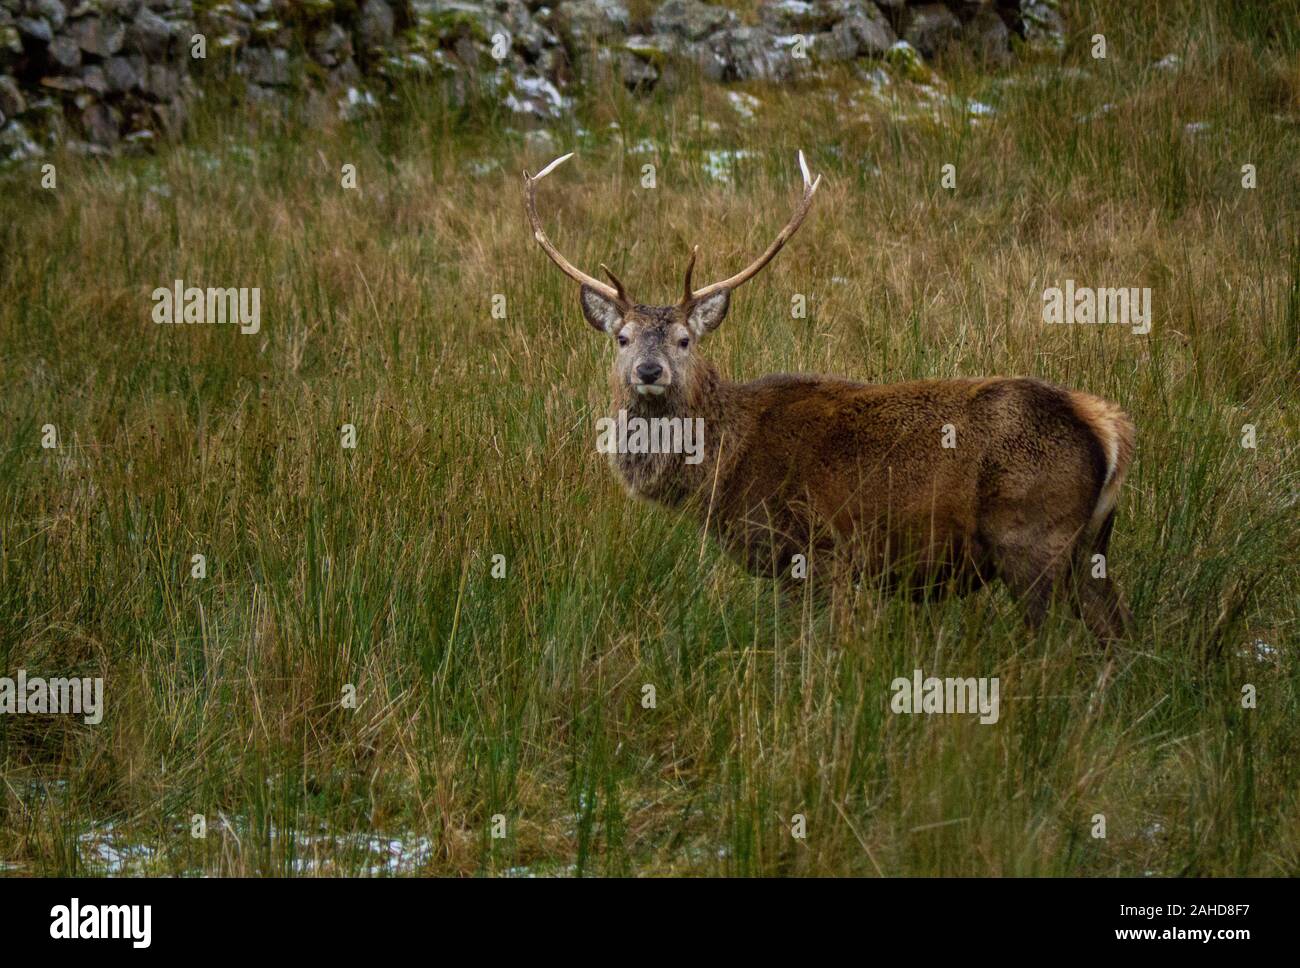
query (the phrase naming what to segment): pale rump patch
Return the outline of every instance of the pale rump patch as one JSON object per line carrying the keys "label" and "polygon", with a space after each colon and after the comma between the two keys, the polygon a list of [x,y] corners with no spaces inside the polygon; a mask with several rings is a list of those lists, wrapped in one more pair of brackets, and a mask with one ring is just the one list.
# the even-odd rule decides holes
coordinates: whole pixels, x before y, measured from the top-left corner
{"label": "pale rump patch", "polygon": [[1090,524],[1094,531],[1100,527],[1117,503],[1119,490],[1132,459],[1135,428],[1125,413],[1116,405],[1106,400],[1082,392],[1072,391],[1069,396],[1077,414],[1089,426],[1106,455],[1107,471]]}

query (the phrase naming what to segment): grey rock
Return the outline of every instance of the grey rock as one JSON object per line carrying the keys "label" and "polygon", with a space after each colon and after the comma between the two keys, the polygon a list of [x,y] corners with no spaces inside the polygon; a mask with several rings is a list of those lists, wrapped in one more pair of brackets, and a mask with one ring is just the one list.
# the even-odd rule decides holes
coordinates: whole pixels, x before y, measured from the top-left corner
{"label": "grey rock", "polygon": [[21,122],[14,120],[5,125],[0,126],[0,160],[11,160],[8,153],[21,142],[29,137],[25,128]]}
{"label": "grey rock", "polygon": [[45,152],[30,136],[23,124],[13,119],[0,130],[0,160],[11,163],[15,163],[42,156]]}
{"label": "grey rock", "polygon": [[829,32],[812,36],[815,42],[807,53],[817,63],[850,61],[857,58],[858,40],[842,21]]}
{"label": "grey rock", "polygon": [[652,15],[651,22],[656,33],[670,34],[689,41],[699,40],[735,23],[737,18],[734,12],[726,8],[707,5],[697,0],[666,0]]}
{"label": "grey rock", "polygon": [[67,72],[80,66],[82,58],[80,49],[76,41],[66,34],[55,37],[48,47],[48,53],[52,62]]}
{"label": "grey rock", "polygon": [[26,110],[26,101],[21,91],[13,78],[6,76],[0,76],[0,112],[11,118],[21,114]]}
{"label": "grey rock", "polygon": [[721,80],[734,81],[762,80],[767,81],[784,81],[794,74],[794,62],[789,51],[779,47],[773,34],[764,28],[742,26],[723,31],[709,38],[708,46],[723,64]]}
{"label": "grey rock", "polygon": [[688,42],[673,34],[655,34],[651,35],[634,35],[627,38],[623,49],[651,63],[660,71],[660,81],[676,75],[671,69],[675,60],[681,60],[695,65],[705,79],[716,82],[721,81],[727,73],[728,64],[708,42]]}
{"label": "grey rock", "polygon": [[595,44],[625,35],[630,28],[630,16],[627,6],[620,0],[568,0],[558,5],[551,17],[551,22],[557,34],[572,54],[579,55],[587,53]]}
{"label": "grey rock", "polygon": [[126,93],[135,88],[139,82],[139,76],[129,60],[123,57],[113,57],[106,60],[103,65],[105,77],[110,91],[114,93]]}
{"label": "grey rock", "polygon": [[119,139],[121,116],[115,109],[101,103],[95,103],[83,110],[80,117],[82,129],[91,143],[107,147],[114,147]]}
{"label": "grey rock", "polygon": [[291,76],[288,52],[281,49],[251,48],[243,52],[241,60],[249,78],[254,84],[266,86],[288,86],[291,82]]}
{"label": "grey rock", "polygon": [[111,151],[103,146],[76,139],[70,139],[66,144],[68,151],[75,156],[84,157],[107,157],[111,155]]}
{"label": "grey rock", "polygon": [[520,0],[496,0],[497,8],[503,17],[506,32],[510,37],[514,48],[523,53],[529,60],[535,60],[545,48],[554,46],[559,43],[557,36],[532,17],[526,5]]}
{"label": "grey rock", "polygon": [[656,65],[627,50],[618,51],[617,65],[619,77],[624,86],[632,90],[648,90],[654,87],[660,77],[660,71]]}
{"label": "grey rock", "polygon": [[21,36],[16,26],[10,25],[0,26],[0,68],[24,54]]}
{"label": "grey rock", "polygon": [[171,101],[152,105],[152,114],[156,118],[158,126],[167,134],[180,134],[188,114],[185,100],[179,98]]}
{"label": "grey rock", "polygon": [[208,39],[209,57],[215,49],[238,49],[247,45],[252,35],[252,25],[234,15],[226,5],[209,8],[202,11],[197,22],[198,31],[206,34]]}
{"label": "grey rock", "polygon": [[150,57],[158,57],[165,54],[173,36],[177,31],[173,25],[147,8],[142,8],[137,14],[128,31],[126,44],[128,50]]}
{"label": "grey rock", "polygon": [[824,47],[831,51],[839,51],[845,61],[861,57],[882,58],[897,39],[895,33],[878,10],[872,7],[869,15],[856,15],[842,20],[835,24]]}
{"label": "grey rock", "polygon": [[249,82],[246,89],[246,98],[251,103],[269,108],[278,111],[287,106],[287,100],[284,94],[271,87],[264,86]]}
{"label": "grey rock", "polygon": [[961,30],[961,21],[944,4],[928,3],[908,9],[903,37],[926,58],[931,58],[945,45],[960,36]]}
{"label": "grey rock", "polygon": [[53,31],[57,32],[63,27],[67,17],[67,11],[65,5],[59,0],[31,0],[27,5],[29,13],[46,21]]}
{"label": "grey rock", "polygon": [[123,142],[127,147],[137,151],[145,149],[152,146],[156,140],[156,136],[155,132],[149,129],[141,129],[132,132],[123,139]]}
{"label": "grey rock", "polygon": [[337,86],[357,85],[363,81],[363,77],[359,68],[354,61],[350,59],[344,62],[330,73],[331,83]]}
{"label": "grey rock", "polygon": [[429,17],[443,40],[450,40],[454,35],[459,36],[465,28],[479,40],[486,42],[493,32],[505,28],[496,15],[495,7],[478,0],[423,0],[415,5],[420,13]]}
{"label": "grey rock", "polygon": [[104,69],[99,65],[89,65],[82,74],[82,80],[87,90],[99,95],[103,95],[109,93],[109,87]]}
{"label": "grey rock", "polygon": [[35,117],[37,125],[43,125],[55,116],[61,115],[63,109],[59,101],[47,96],[42,92],[36,92],[40,95],[28,102],[26,114]]}
{"label": "grey rock", "polygon": [[[626,39],[621,51],[633,56],[654,68],[660,81],[672,75],[671,62],[674,57],[694,57],[705,76],[720,80],[724,66],[716,54],[701,44],[689,45],[673,35],[633,35]],[[633,77],[642,76],[645,72],[629,65],[628,69]]]}
{"label": "grey rock", "polygon": [[542,50],[533,64],[534,69],[543,75],[553,77],[558,76],[566,63],[561,49],[557,47]]}
{"label": "grey rock", "polygon": [[49,23],[42,18],[23,17],[16,20],[15,25],[20,33],[42,43],[49,44],[53,38],[53,33]]}
{"label": "grey rock", "polygon": [[177,71],[173,68],[164,64],[149,64],[141,80],[141,89],[150,96],[159,101],[171,101],[179,95],[180,89],[180,77]]}
{"label": "grey rock", "polygon": [[1021,0],[1021,19],[1026,40],[1035,45],[1060,50],[1064,45],[1064,21],[1053,0]]}
{"label": "grey rock", "polygon": [[824,2],[803,0],[775,0],[762,6],[760,13],[762,24],[778,34],[813,33],[827,30],[843,17],[843,13]]}
{"label": "grey rock", "polygon": [[685,45],[681,39],[675,36],[667,34],[638,34],[627,37],[624,46],[629,49],[645,51],[647,57],[656,58],[681,53]]}
{"label": "grey rock", "polygon": [[126,29],[120,21],[108,20],[98,16],[90,16],[71,21],[68,30],[83,51],[101,57],[109,57],[119,52],[124,44]]}
{"label": "grey rock", "polygon": [[357,30],[358,40],[362,48],[385,47],[393,40],[395,25],[395,17],[391,8],[385,0],[366,0],[361,8]]}
{"label": "grey rock", "polygon": [[533,74],[509,74],[499,71],[495,83],[505,92],[504,103],[511,112],[543,120],[559,118],[569,103],[549,79]]}
{"label": "grey rock", "polygon": [[213,50],[225,52],[236,50],[241,50],[247,46],[251,38],[251,28],[241,22],[232,21],[233,26],[228,29],[208,34],[209,38],[208,47],[210,57]]}
{"label": "grey rock", "polygon": [[315,60],[327,67],[333,67],[352,56],[353,51],[351,35],[335,22],[317,31],[311,38],[310,49]]}
{"label": "grey rock", "polygon": [[832,12],[836,21],[856,17],[864,17],[888,21],[880,8],[884,5],[865,0],[817,0]]}
{"label": "grey rock", "polygon": [[469,37],[461,36],[456,39],[453,45],[453,50],[460,63],[471,69],[477,69],[483,60],[483,55],[478,46]]}
{"label": "grey rock", "polygon": [[347,91],[345,96],[337,102],[340,118],[346,121],[353,121],[371,114],[378,109],[377,101],[369,91],[350,86]]}
{"label": "grey rock", "polygon": [[963,36],[963,42],[979,60],[991,65],[1004,66],[1011,61],[1010,30],[996,11],[989,7],[981,7],[965,26]]}

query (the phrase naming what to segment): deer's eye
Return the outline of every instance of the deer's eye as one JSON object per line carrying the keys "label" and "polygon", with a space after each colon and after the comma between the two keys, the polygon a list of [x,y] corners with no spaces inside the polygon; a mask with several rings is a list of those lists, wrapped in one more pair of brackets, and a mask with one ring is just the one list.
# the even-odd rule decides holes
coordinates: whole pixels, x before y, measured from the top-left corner
{"label": "deer's eye", "polygon": [[689,338],[681,338],[678,344],[680,348],[684,349],[688,348],[690,342]]}
{"label": "deer's eye", "polygon": [[620,333],[617,337],[617,341],[619,346],[627,346],[629,341],[628,337]]}

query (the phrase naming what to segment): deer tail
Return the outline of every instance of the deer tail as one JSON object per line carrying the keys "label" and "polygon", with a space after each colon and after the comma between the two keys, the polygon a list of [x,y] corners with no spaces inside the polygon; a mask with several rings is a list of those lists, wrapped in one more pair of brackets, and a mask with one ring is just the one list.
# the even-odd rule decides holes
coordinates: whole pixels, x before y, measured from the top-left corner
{"label": "deer tail", "polygon": [[1085,393],[1071,390],[1070,397],[1077,415],[1087,426],[1099,444],[1106,459],[1106,472],[1100,487],[1089,528],[1094,535],[1101,535],[1116,505],[1120,488],[1127,474],[1134,454],[1135,426],[1129,417],[1113,402]]}

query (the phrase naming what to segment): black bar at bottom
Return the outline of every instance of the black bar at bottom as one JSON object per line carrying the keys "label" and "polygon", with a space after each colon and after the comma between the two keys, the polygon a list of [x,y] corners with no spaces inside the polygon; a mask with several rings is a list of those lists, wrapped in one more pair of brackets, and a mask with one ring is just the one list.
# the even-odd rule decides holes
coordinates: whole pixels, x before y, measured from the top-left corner
{"label": "black bar at bottom", "polygon": [[77,949],[82,954],[113,949],[128,957],[195,952],[206,954],[374,955],[390,946],[428,945],[430,950],[471,952],[563,955],[575,944],[589,956],[607,957],[620,949],[594,948],[595,936],[612,933],[629,944],[623,955],[642,950],[673,955],[687,936],[696,956],[714,949],[732,959],[748,949],[768,955],[773,942],[795,942],[804,956],[841,951],[847,943],[864,951],[916,946],[917,954],[1121,950],[1187,952],[1194,948],[1229,956],[1262,943],[1270,947],[1287,942],[1294,917],[1290,882],[1271,880],[1042,879],[772,880],[454,880],[0,879],[0,920],[7,959],[29,950]]}

